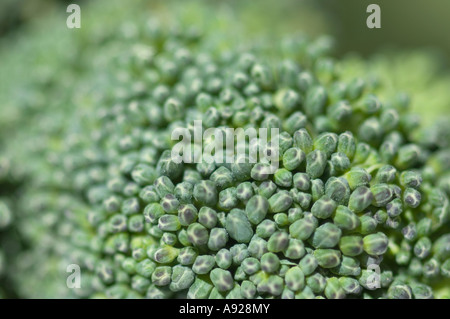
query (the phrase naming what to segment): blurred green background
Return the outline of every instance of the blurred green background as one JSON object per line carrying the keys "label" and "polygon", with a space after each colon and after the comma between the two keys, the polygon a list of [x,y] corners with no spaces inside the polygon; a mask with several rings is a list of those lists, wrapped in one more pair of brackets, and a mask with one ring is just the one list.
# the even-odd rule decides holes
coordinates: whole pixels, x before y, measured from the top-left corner
{"label": "blurred green background", "polygon": [[[375,52],[386,47],[393,47],[402,49],[425,48],[437,49],[450,60],[450,38],[449,34],[450,26],[450,0],[344,0],[210,0],[204,2],[209,5],[224,4],[237,8],[238,17],[248,16],[250,10],[254,15],[255,19],[250,19],[248,25],[250,30],[265,30],[272,33],[301,30],[312,35],[317,35],[325,32],[334,36],[337,40],[337,54],[342,55],[350,51],[354,51],[368,57]],[[32,19],[42,17],[53,11],[61,11],[65,14],[65,9],[69,3],[83,4],[90,2],[85,0],[1,0],[0,5],[0,37],[11,34]],[[381,8],[381,29],[367,29],[366,24],[367,14],[366,9],[370,3],[378,4]],[[160,4],[165,2],[156,0],[148,0],[149,4]],[[122,2],[127,6],[132,5],[133,0]],[[174,0],[165,0],[169,3]]]}
{"label": "blurred green background", "polygon": [[[450,29],[450,1],[445,0],[322,0],[150,0],[145,2],[149,15],[167,15],[175,6],[181,11],[195,11],[194,3],[211,7],[216,14],[215,19],[219,20],[224,10],[246,28],[238,37],[270,37],[275,41],[287,34],[303,33],[314,37],[325,34],[331,35],[335,40],[334,56],[338,58],[351,57],[352,64],[356,63],[354,57],[363,58],[369,67],[363,74],[352,74],[352,76],[367,76],[369,71],[378,75],[395,90],[405,91],[413,97],[411,105],[414,112],[422,116],[424,124],[429,124],[450,111],[450,37],[448,33]],[[17,42],[28,29],[33,29],[37,22],[44,22],[51,17],[57,17],[63,24],[68,15],[65,11],[69,3],[78,3],[81,7],[82,16],[88,14],[90,5],[94,3],[86,0],[0,0],[0,54],[12,51],[11,44]],[[367,6],[372,3],[378,4],[381,9],[381,29],[369,29],[366,24]],[[231,36],[237,37],[235,26],[220,25]],[[120,1],[128,8],[140,0]],[[89,35],[89,25],[84,25],[83,34]],[[204,18],[197,12],[190,12],[200,20]],[[114,23],[116,17],[111,16],[107,24]],[[94,1],[98,4],[107,6],[109,2]]]}

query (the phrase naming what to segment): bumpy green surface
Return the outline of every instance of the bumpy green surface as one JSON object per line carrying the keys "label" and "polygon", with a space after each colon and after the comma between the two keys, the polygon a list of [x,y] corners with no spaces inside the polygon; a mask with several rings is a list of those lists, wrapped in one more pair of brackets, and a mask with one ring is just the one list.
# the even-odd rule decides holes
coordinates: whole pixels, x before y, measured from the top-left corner
{"label": "bumpy green surface", "polygon": [[[167,25],[132,12],[119,12],[129,23],[110,24],[107,6],[101,15],[88,17],[80,32],[53,27],[31,35],[16,46],[24,55],[7,55],[3,68],[12,74],[11,79],[3,79],[1,100],[6,107],[0,130],[2,157],[0,169],[1,191],[9,202],[0,206],[0,223],[5,253],[0,252],[0,273],[15,295],[23,297],[168,298],[450,298],[449,149],[438,134],[425,134],[408,110],[408,98],[400,93],[388,99],[379,98],[371,78],[351,77],[339,68],[346,65],[328,56],[330,44],[326,37],[312,41],[300,36],[273,43],[235,45],[231,31],[223,32],[231,20],[222,19],[210,27],[196,28],[185,21],[175,28],[172,17]],[[194,120],[202,119],[205,127],[280,128],[280,168],[273,174],[265,174],[263,164],[176,164],[170,159],[171,133],[177,127],[191,127]],[[66,287],[66,267],[72,263],[81,266],[81,290]],[[29,68],[34,70],[25,86],[16,87],[15,73],[23,75]],[[9,225],[7,212],[12,212],[14,223]],[[9,267],[1,267],[3,259],[8,258]],[[360,74],[364,74],[365,64],[360,64]],[[18,245],[4,245],[14,240]],[[379,286],[371,282],[378,277]]]}

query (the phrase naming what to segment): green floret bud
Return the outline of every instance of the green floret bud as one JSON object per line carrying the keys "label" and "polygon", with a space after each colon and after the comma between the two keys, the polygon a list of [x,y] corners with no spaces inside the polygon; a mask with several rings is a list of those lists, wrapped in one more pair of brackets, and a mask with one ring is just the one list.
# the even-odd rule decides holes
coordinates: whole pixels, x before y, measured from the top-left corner
{"label": "green floret bud", "polygon": [[427,236],[430,234],[432,225],[432,220],[428,218],[422,218],[417,224],[417,235],[420,236]]}
{"label": "green floret bud", "polygon": [[122,204],[122,213],[126,215],[132,215],[140,212],[140,207],[139,202],[137,198],[129,198],[131,199],[124,200]]}
{"label": "green floret bud", "polygon": [[197,220],[198,213],[197,209],[194,205],[190,204],[183,205],[183,204],[179,206],[178,211],[178,218],[180,225],[184,226],[188,226],[189,225]]}
{"label": "green floret bud", "polygon": [[211,229],[208,241],[208,248],[212,250],[213,251],[217,251],[226,246],[226,244],[228,241],[228,234],[226,230],[222,228],[214,228],[212,229]]}
{"label": "green floret bud", "polygon": [[380,168],[379,168],[375,177],[374,182],[378,184],[383,183],[391,183],[395,181],[397,174],[397,170],[391,165],[385,165]]}
{"label": "green floret bud", "polygon": [[356,143],[354,137],[352,133],[348,131],[345,132],[340,134],[338,140],[338,144],[337,149],[338,153],[342,153],[346,155],[349,160],[352,160],[354,156],[356,149]]}
{"label": "green floret bud", "polygon": [[305,250],[304,245],[302,241],[297,239],[290,239],[289,242],[288,246],[286,248],[283,253],[285,257],[293,260],[297,260],[301,258],[305,255]]}
{"label": "green floret bud", "polygon": [[310,153],[312,151],[313,147],[313,142],[311,137],[307,131],[308,130],[302,128],[302,129],[298,130],[295,132],[293,137],[295,146],[300,149],[306,154]]}
{"label": "green floret bud", "polygon": [[350,210],[356,213],[359,213],[363,211],[368,207],[370,206],[374,199],[374,195],[372,194],[371,189],[368,188],[364,186],[360,186],[354,190],[350,196],[348,206]]}
{"label": "green floret bud", "polygon": [[311,186],[311,182],[309,177],[308,174],[304,173],[296,173],[293,177],[293,186],[296,188],[301,191],[307,191],[309,190]]}
{"label": "green floret bud", "polygon": [[376,184],[372,186],[371,185],[370,190],[373,195],[373,200],[372,204],[377,207],[382,207],[386,206],[386,204],[392,200],[394,194],[393,193],[391,187],[390,188],[388,184]]}
{"label": "green floret bud", "polygon": [[283,251],[289,244],[289,236],[286,232],[282,231],[278,231],[271,235],[271,236],[268,241],[267,247],[270,252],[274,252],[275,253]]}
{"label": "green floret bud", "polygon": [[318,272],[311,275],[306,278],[306,282],[307,286],[311,289],[313,293],[318,294],[322,293],[326,287],[327,279],[319,273]]}
{"label": "green floret bud", "polygon": [[267,164],[262,163],[258,163],[254,165],[251,171],[251,178],[257,181],[263,181],[268,179],[271,172],[270,166]]}
{"label": "green floret bud", "polygon": [[248,246],[248,250],[251,256],[260,259],[263,254],[267,252],[268,252],[267,247],[267,242],[263,239],[255,235]]}
{"label": "green floret bud", "polygon": [[269,198],[274,194],[277,189],[277,188],[276,184],[269,180],[265,180],[267,181],[260,182],[262,183],[258,186],[257,193],[262,196],[268,199]]}
{"label": "green floret bud", "polygon": [[439,275],[440,271],[440,264],[438,260],[434,258],[431,258],[423,264],[422,272],[424,277],[431,278],[437,277]]}
{"label": "green floret bud", "polygon": [[248,275],[252,275],[256,273],[261,269],[260,262],[259,260],[253,257],[248,257],[243,260],[241,264],[242,270]]}
{"label": "green floret bud", "polygon": [[440,260],[444,260],[450,257],[450,234],[445,234],[441,236],[433,243],[433,252],[434,256]]}
{"label": "green floret bud", "polygon": [[185,204],[190,203],[192,202],[192,198],[194,189],[194,185],[189,182],[184,182],[177,184],[173,192],[175,196],[180,202]]}
{"label": "green floret bud", "polygon": [[177,216],[173,215],[164,215],[159,218],[158,223],[158,227],[163,231],[176,231],[180,229],[181,225],[179,220]]}
{"label": "green floret bud", "polygon": [[132,277],[131,282],[131,287],[135,290],[140,293],[144,293],[147,290],[151,283],[151,281],[146,278],[143,277],[138,275],[136,275]]}
{"label": "green floret bud", "polygon": [[236,196],[239,200],[245,204],[247,204],[254,194],[254,190],[250,182],[245,182],[239,184],[236,189]]}
{"label": "green floret bud", "polygon": [[339,178],[334,177],[330,177],[327,181],[325,185],[325,194],[333,200],[339,204],[343,205],[347,204],[350,197],[351,190],[346,179],[341,177]]}
{"label": "green floret bud", "polygon": [[193,272],[199,275],[209,273],[215,265],[215,259],[213,256],[209,255],[201,255],[196,258],[194,263],[192,267]]}
{"label": "green floret bud", "polygon": [[376,117],[370,117],[360,124],[360,126],[358,130],[358,136],[361,141],[368,142],[368,143],[375,142],[379,141],[383,133],[380,123]]}
{"label": "green floret bud", "polygon": [[264,238],[269,238],[277,229],[276,223],[274,221],[267,219],[266,219],[259,223],[256,229],[256,233],[259,237]]}
{"label": "green floret bud", "polygon": [[216,168],[216,167],[215,163],[201,162],[196,165],[196,169],[203,177],[204,178],[209,178],[209,177]]}
{"label": "green floret bud", "polygon": [[391,201],[392,202],[387,203],[386,207],[386,211],[389,217],[393,218],[399,216],[403,211],[403,205],[401,200],[397,198]]}
{"label": "green floret bud", "polygon": [[152,283],[156,286],[166,286],[170,284],[172,272],[172,268],[168,266],[162,266],[155,268],[151,278]]}
{"label": "green floret bud", "polygon": [[236,265],[240,265],[244,259],[250,256],[247,247],[247,245],[243,244],[234,244],[230,249],[230,251],[233,257],[233,263]]}
{"label": "green floret bud", "polygon": [[356,106],[358,110],[362,111],[365,114],[373,114],[379,111],[381,107],[381,103],[377,97],[375,95],[371,94],[366,94],[368,95],[364,96]]}
{"label": "green floret bud", "polygon": [[336,150],[338,140],[338,136],[336,134],[332,133],[322,133],[314,140],[314,144],[313,145],[315,150],[319,150],[325,153],[326,157],[330,157],[332,153]]}
{"label": "green floret bud", "polygon": [[159,196],[161,198],[168,194],[172,194],[174,191],[174,187],[175,187],[171,180],[166,176],[162,176],[158,178],[157,178],[154,183],[155,190]]}
{"label": "green floret bud", "polygon": [[288,223],[289,225],[303,217],[303,213],[302,209],[298,207],[293,207],[295,208],[290,208],[288,211]]}
{"label": "green floret bud", "polygon": [[316,150],[312,151],[306,155],[306,172],[312,179],[320,177],[324,173],[326,165],[327,165],[327,157],[326,153],[320,150]]}
{"label": "green floret bud", "polygon": [[251,225],[244,212],[244,211],[238,209],[234,209],[227,215],[226,222],[226,229],[230,237],[240,243],[249,243],[253,235],[253,230]]}
{"label": "green floret bud", "polygon": [[312,180],[311,181],[311,193],[313,201],[318,201],[325,193],[325,187],[323,181],[320,179],[314,179]]}
{"label": "green floret bud", "polygon": [[143,231],[145,226],[144,221],[144,217],[141,215],[133,215],[135,216],[131,216],[128,221],[128,230],[133,233],[139,233]]}
{"label": "green floret bud", "polygon": [[162,198],[160,202],[165,212],[169,214],[173,214],[176,213],[180,204],[177,198],[172,194],[168,194]]}
{"label": "green floret bud", "polygon": [[413,208],[414,208],[418,207],[421,201],[421,196],[420,192],[413,188],[408,188],[404,191],[403,196],[403,203],[407,206]]}
{"label": "green floret bud", "polygon": [[400,178],[400,182],[402,186],[406,188],[411,187],[417,189],[421,186],[422,182],[422,177],[420,173],[413,171],[405,171],[401,173]]}
{"label": "green floret bud", "polygon": [[444,277],[449,278],[450,278],[450,259],[448,259],[444,261],[441,266],[441,273]]}
{"label": "green floret bud", "polygon": [[384,109],[380,117],[380,124],[382,128],[385,132],[388,132],[395,129],[398,125],[399,121],[399,116],[398,112],[394,109]]}
{"label": "green floret bud", "polygon": [[274,99],[274,103],[277,108],[281,111],[287,112],[289,113],[295,110],[301,102],[301,96],[296,92],[292,90],[287,89],[283,89],[275,93]]}
{"label": "green floret bud", "polygon": [[332,223],[326,223],[316,228],[312,236],[310,241],[312,246],[316,248],[331,248],[337,245],[342,235],[342,231],[337,226]]}
{"label": "green floret bud", "polygon": [[127,217],[123,215],[119,214],[115,214],[117,215],[112,216],[109,221],[109,228],[110,232],[114,233],[126,231],[127,229]]}
{"label": "green floret bud", "polygon": [[166,234],[165,232],[161,238],[161,242],[167,245],[173,246],[177,244],[178,239],[176,234],[172,233],[170,233],[166,232]]}
{"label": "green floret bud", "polygon": [[261,268],[264,272],[271,273],[275,273],[280,267],[280,262],[279,258],[275,254],[271,252],[268,252],[261,256]]}
{"label": "green floret bud", "polygon": [[168,264],[170,263],[177,258],[179,251],[179,249],[167,245],[163,246],[162,246],[154,251],[154,253],[152,254],[147,253],[151,259],[152,259],[156,262],[162,264]]}
{"label": "green floret bud", "polygon": [[235,187],[231,187],[224,190],[222,190],[219,194],[219,200],[217,205],[219,209],[225,210],[226,211],[230,210],[238,205],[238,200],[236,196],[236,189]]}
{"label": "green floret bud", "polygon": [[325,219],[328,218],[332,216],[337,206],[336,202],[326,195],[323,195],[319,200],[314,203],[311,209],[311,213],[316,217],[321,219]]}
{"label": "green floret bud", "polygon": [[295,189],[291,189],[290,194],[291,192],[292,198],[293,196],[294,203],[298,204],[303,210],[307,210],[310,208],[310,204],[312,200],[312,195],[308,193],[300,192],[296,191]]}
{"label": "green floret bud", "polygon": [[339,172],[343,172],[348,170],[350,168],[351,164],[349,158],[343,153],[337,152],[339,153],[333,153],[331,156],[331,164],[332,162],[334,168]]}
{"label": "green floret bud", "polygon": [[432,243],[430,239],[427,237],[422,237],[415,243],[413,251],[414,251],[414,255],[420,259],[423,259],[427,257],[431,252],[432,247]]}
{"label": "green floret bud", "polygon": [[346,294],[344,289],[342,288],[338,278],[334,277],[327,279],[326,288],[325,286],[324,292],[325,296],[329,299],[342,299],[346,297]]}
{"label": "green floret bud", "polygon": [[251,176],[251,171],[253,167],[253,166],[252,162],[251,164],[248,158],[244,156],[235,160],[236,161],[231,164],[231,171],[233,175],[234,180],[237,181],[243,181],[248,180]]}
{"label": "green floret bud", "polygon": [[360,220],[357,215],[352,212],[348,207],[342,205],[338,205],[335,211],[335,213],[333,219],[334,224],[340,228],[344,230],[353,230],[359,227],[360,225]]}
{"label": "green floret bud", "polygon": [[377,227],[377,222],[374,218],[369,215],[364,215],[359,218],[361,224],[359,228],[359,232],[364,235],[370,234],[374,232]]}
{"label": "green floret bud", "polygon": [[350,105],[347,101],[339,101],[327,108],[327,118],[338,122],[342,122],[350,117],[352,113],[352,109]]}
{"label": "green floret bud", "polygon": [[314,117],[318,115],[323,114],[324,108],[327,102],[328,98],[325,88],[321,86],[314,86],[307,90],[304,104],[304,108],[306,113],[309,117]]}
{"label": "green floret bud", "polygon": [[254,283],[248,280],[244,280],[241,285],[240,288],[240,293],[242,297],[243,298],[247,299],[251,299],[255,298],[257,290],[256,291],[256,287]]}
{"label": "green floret bud", "polygon": [[210,278],[214,286],[219,292],[223,292],[228,291],[232,289],[234,285],[234,281],[232,276],[230,272],[226,270],[218,268],[214,268],[210,273]]}
{"label": "green floret bud", "polygon": [[389,287],[388,292],[388,298],[391,299],[412,299],[413,294],[410,286],[407,285],[401,282],[395,282]]}
{"label": "green floret bud", "polygon": [[354,258],[345,256],[342,257],[342,262],[336,267],[332,268],[331,271],[336,274],[342,276],[356,276],[360,275],[361,271],[360,264],[358,260]]}
{"label": "green floret bud", "polygon": [[215,258],[217,266],[218,266],[223,269],[227,269],[232,265],[233,259],[232,255],[230,251],[224,248],[220,250],[219,250],[215,256]]}
{"label": "green floret bud", "polygon": [[[202,178],[202,176],[199,171],[197,171],[193,169],[187,169],[184,171],[183,178],[183,182],[180,184],[189,183],[193,185],[200,181]],[[180,185],[179,183],[178,185]]]}
{"label": "green floret bud", "polygon": [[293,202],[293,200],[289,192],[285,191],[280,191],[269,198],[268,203],[269,201],[269,205],[271,212],[275,213],[282,212],[288,210],[291,206]]}
{"label": "green floret bud", "polygon": [[203,278],[200,276],[196,276],[194,283],[189,287],[189,290],[187,296],[188,299],[207,299],[213,287],[214,286],[205,279],[207,278]]}
{"label": "green floret bud", "polygon": [[197,246],[201,246],[207,244],[209,237],[208,230],[202,225],[198,223],[194,223],[190,224],[187,230],[188,241],[194,245]]}
{"label": "green floret bud", "polygon": [[275,275],[271,275],[264,281],[257,285],[257,291],[261,294],[268,293],[268,294],[273,296],[277,296],[281,295],[283,291],[284,283],[283,279],[279,276]]}
{"label": "green floret bud", "polygon": [[288,133],[293,136],[295,132],[300,129],[305,127],[307,120],[306,116],[301,112],[297,111],[293,113],[283,122],[283,129]]}
{"label": "green floret bud", "polygon": [[210,180],[214,182],[215,182],[216,185],[218,189],[224,189],[233,185],[234,181],[233,175],[230,170],[223,166],[222,166],[218,168],[210,175]]}
{"label": "green floret bud", "polygon": [[415,300],[416,299],[432,299],[434,298],[432,288],[424,284],[412,284],[412,292]]}
{"label": "green floret bud", "polygon": [[276,171],[274,175],[274,183],[281,187],[290,187],[292,184],[292,173],[288,170],[284,168],[281,168]]}
{"label": "green floret bud", "polygon": [[371,180],[371,175],[365,170],[361,168],[353,168],[348,172],[344,175],[348,182],[349,186],[352,191],[362,186],[367,186]]}
{"label": "green floret bud", "polygon": [[389,242],[389,240],[385,234],[380,232],[378,232],[378,233],[365,236],[363,239],[364,244],[363,245],[364,251],[370,255],[380,255],[384,254],[387,250]]}
{"label": "green floret bud", "polygon": [[142,276],[147,278],[151,278],[151,276],[154,271],[156,267],[156,264],[149,259],[145,259],[138,263],[137,263],[135,267],[136,273]]}
{"label": "green floret bud", "polygon": [[194,186],[194,190],[193,195],[195,199],[199,204],[207,206],[214,207],[216,204],[218,199],[218,195],[216,187],[214,182],[210,181],[201,181]]}
{"label": "green floret bud", "polygon": [[314,252],[314,257],[316,258],[318,265],[322,267],[323,268],[332,268],[336,267],[340,264],[341,260],[341,252],[337,250],[329,249],[316,249]]}
{"label": "green floret bud", "polygon": [[204,226],[209,229],[215,227],[218,221],[218,216],[216,211],[211,208],[205,206],[200,209],[200,210],[198,214],[198,222]]}
{"label": "green floret bud", "polygon": [[193,283],[195,279],[195,275],[193,271],[188,267],[179,265],[173,266],[172,273],[170,286],[170,290],[174,292],[181,291],[190,287]]}
{"label": "green floret bud", "polygon": [[347,294],[359,295],[361,293],[362,289],[361,285],[359,283],[355,278],[347,277],[340,277],[339,279],[339,283],[342,288],[345,292]]}
{"label": "green floret bud", "polygon": [[363,238],[360,236],[355,235],[351,235],[347,236],[342,236],[339,242],[339,247],[342,253],[347,256],[356,256],[360,255],[363,251],[363,243],[364,245]]}
{"label": "green floret bud", "polygon": [[158,177],[157,172],[154,167],[144,164],[139,164],[132,170],[131,175],[133,180],[137,183],[144,186],[145,185],[152,184],[156,179]]}
{"label": "green floret bud", "polygon": [[301,269],[305,276],[308,276],[314,272],[318,266],[318,262],[314,255],[310,254],[307,254],[300,260],[299,265],[300,269]]}
{"label": "green floret bud", "polygon": [[299,267],[292,267],[286,272],[285,277],[284,276],[286,285],[291,291],[295,292],[299,291],[303,289],[305,285],[305,277],[302,271]]}
{"label": "green floret bud", "polygon": [[318,226],[318,221],[316,217],[315,217],[311,214],[306,214],[303,218],[298,220],[292,224],[289,228],[289,232],[291,236],[292,237],[301,240],[305,240],[309,238]]}
{"label": "green floret bud", "polygon": [[371,147],[367,144],[362,142],[357,144],[355,155],[353,160],[355,164],[356,163],[363,163],[367,160],[370,155],[372,151]]}
{"label": "green floret bud", "polygon": [[406,144],[408,145],[401,146],[398,151],[398,155],[396,159],[396,165],[401,169],[407,169],[412,167],[421,161],[421,153],[423,153],[423,150],[418,146],[414,144]]}

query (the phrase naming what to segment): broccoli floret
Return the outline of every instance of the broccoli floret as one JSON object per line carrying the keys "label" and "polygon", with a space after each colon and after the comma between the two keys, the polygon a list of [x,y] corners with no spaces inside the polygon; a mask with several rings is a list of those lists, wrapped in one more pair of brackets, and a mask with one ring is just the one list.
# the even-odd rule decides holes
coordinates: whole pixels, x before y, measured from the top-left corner
{"label": "broccoli floret", "polygon": [[[47,85],[49,95],[23,102],[24,109],[50,103],[38,116],[39,122],[5,142],[5,153],[13,162],[12,172],[22,183],[17,209],[17,228],[29,246],[15,258],[19,275],[11,274],[20,295],[46,297],[165,298],[449,298],[450,252],[448,145],[432,143],[422,134],[416,134],[421,128],[408,109],[408,99],[403,95],[383,100],[369,79],[359,76],[349,80],[339,71],[339,62],[329,55],[329,38],[310,39],[296,36],[282,41],[268,54],[265,46],[249,45],[223,49],[224,43],[217,44],[217,34],[189,27],[170,27],[137,17],[134,23],[125,24],[118,32],[100,30],[96,38],[80,38],[70,45],[76,49],[88,47],[73,88],[54,79],[74,76],[51,67]],[[277,170],[271,171],[267,162],[253,163],[247,158],[229,163],[216,156],[213,162],[176,162],[170,152],[176,144],[171,135],[181,127],[193,132],[197,120],[202,120],[201,132],[209,128],[278,128],[265,151],[276,156]],[[66,267],[73,264],[81,267],[81,290],[66,287]],[[214,141],[206,138],[201,145],[191,143],[192,149],[204,152]],[[59,66],[71,60],[55,50]],[[0,226],[5,218],[0,205]],[[41,286],[41,275],[50,278]],[[39,87],[29,94],[38,94]]]}

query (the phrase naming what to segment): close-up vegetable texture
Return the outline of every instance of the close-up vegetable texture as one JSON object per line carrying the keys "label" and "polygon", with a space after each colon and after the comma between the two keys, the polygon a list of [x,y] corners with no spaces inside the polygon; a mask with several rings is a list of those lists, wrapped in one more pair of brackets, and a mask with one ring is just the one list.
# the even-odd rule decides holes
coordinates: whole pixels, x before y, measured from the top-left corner
{"label": "close-up vegetable texture", "polygon": [[[450,74],[441,71],[434,54],[427,51],[380,51],[372,56],[336,55],[333,51],[339,39],[327,36],[327,18],[309,1],[302,6],[303,23],[288,15],[282,25],[283,15],[295,2],[272,1],[130,1],[131,5],[116,1],[81,2],[81,29],[67,29],[66,3],[55,2],[34,19],[9,17],[21,25],[2,29],[0,55],[0,298],[88,298],[333,299],[337,298],[450,299],[450,92]],[[238,160],[192,163],[175,161],[171,151],[178,142],[171,137],[175,129],[194,130],[194,121],[202,121],[202,133],[210,128],[279,129],[262,151],[271,153],[275,144],[278,168],[270,172],[266,161],[251,162],[247,156]],[[277,17],[270,20],[262,16],[262,3]],[[216,141],[212,138],[199,145],[201,151]]]}

